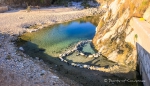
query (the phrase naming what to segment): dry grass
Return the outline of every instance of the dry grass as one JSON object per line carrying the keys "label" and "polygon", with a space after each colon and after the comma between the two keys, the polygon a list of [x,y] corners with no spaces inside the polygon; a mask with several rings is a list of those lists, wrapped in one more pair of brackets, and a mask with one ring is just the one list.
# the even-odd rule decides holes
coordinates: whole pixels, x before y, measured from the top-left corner
{"label": "dry grass", "polygon": [[99,3],[104,4],[104,3],[108,5],[108,6],[115,0],[95,0]]}
{"label": "dry grass", "polygon": [[97,30],[99,30],[104,26],[104,22],[105,23],[103,18],[101,19],[100,20],[100,21],[98,25]]}
{"label": "dry grass", "polygon": [[123,4],[122,3],[118,12],[119,13],[119,17],[121,17],[123,13],[124,13],[127,8],[129,8],[129,6],[130,0],[125,0],[125,2]]}
{"label": "dry grass", "polygon": [[118,12],[119,13],[119,17],[121,17],[125,10],[129,8],[130,13],[129,18],[129,19],[134,16],[135,17],[142,17],[145,11],[150,4],[150,1],[148,0],[125,0],[125,2],[123,4],[122,3]]}
{"label": "dry grass", "polygon": [[136,11],[133,16],[136,17],[142,17],[147,8],[150,4],[150,1],[148,0],[142,0],[142,2],[140,2],[140,5],[136,7]]}
{"label": "dry grass", "polygon": [[[121,17],[125,10],[129,8],[130,12],[129,19],[134,16],[135,17],[142,17],[143,15],[143,14],[147,8],[149,5],[150,7],[150,0],[124,0],[126,1],[122,4],[121,5],[118,12],[119,16],[120,17]],[[110,3],[111,3],[115,0],[95,0],[98,2],[103,3],[107,3],[109,7]],[[119,4],[121,0],[118,0],[118,2]]]}
{"label": "dry grass", "polygon": [[106,20],[109,20],[111,17],[112,10],[110,9],[108,12],[108,14]]}
{"label": "dry grass", "polygon": [[135,4],[132,2],[130,2],[129,7],[129,13],[130,11],[129,15],[129,19],[132,17],[135,11]]}

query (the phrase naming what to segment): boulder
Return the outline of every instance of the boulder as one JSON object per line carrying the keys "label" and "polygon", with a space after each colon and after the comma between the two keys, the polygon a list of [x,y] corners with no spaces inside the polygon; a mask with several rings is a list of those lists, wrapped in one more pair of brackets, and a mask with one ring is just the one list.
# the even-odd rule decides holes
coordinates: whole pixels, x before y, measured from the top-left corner
{"label": "boulder", "polygon": [[1,6],[0,9],[0,13],[2,13],[8,11],[8,6]]}

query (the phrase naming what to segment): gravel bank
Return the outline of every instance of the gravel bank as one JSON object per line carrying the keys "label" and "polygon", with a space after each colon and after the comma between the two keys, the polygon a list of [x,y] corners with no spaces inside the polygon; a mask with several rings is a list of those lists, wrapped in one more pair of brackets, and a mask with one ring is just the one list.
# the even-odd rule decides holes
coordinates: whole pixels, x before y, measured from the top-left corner
{"label": "gravel bank", "polygon": [[[86,16],[92,15],[93,14],[91,13],[95,11],[90,12],[88,12],[92,9],[88,10],[80,10],[72,8],[44,8],[39,10],[35,9],[28,13],[27,14],[26,10],[17,10],[11,11],[4,13],[0,13],[0,41],[0,86],[47,86],[69,86],[69,85],[73,86],[73,85],[77,86],[79,84],[75,84],[76,83],[72,81],[68,84],[67,84],[61,79],[58,76],[51,72],[51,70],[42,60],[34,59],[23,53],[16,47],[15,48],[14,41],[18,38],[16,37],[24,32],[28,31],[27,27],[34,25],[41,25],[43,28],[43,25],[49,25],[63,22],[79,18]],[[71,83],[73,83],[73,84],[70,84]]]}

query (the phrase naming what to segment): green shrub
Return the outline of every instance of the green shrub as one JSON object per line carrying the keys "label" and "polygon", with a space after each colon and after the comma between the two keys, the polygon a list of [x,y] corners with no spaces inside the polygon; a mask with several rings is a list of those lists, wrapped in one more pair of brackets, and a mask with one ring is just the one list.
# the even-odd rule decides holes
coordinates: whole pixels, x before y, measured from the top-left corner
{"label": "green shrub", "polygon": [[135,36],[136,40],[138,37],[138,35],[136,33]]}

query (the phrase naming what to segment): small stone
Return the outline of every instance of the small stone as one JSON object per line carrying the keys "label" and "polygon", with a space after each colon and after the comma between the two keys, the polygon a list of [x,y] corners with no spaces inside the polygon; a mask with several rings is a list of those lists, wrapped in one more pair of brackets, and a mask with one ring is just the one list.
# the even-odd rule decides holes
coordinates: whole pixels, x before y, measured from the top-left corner
{"label": "small stone", "polygon": [[47,72],[45,70],[42,70],[40,75],[43,75]]}
{"label": "small stone", "polygon": [[64,57],[67,55],[65,54],[61,55]]}
{"label": "small stone", "polygon": [[92,55],[96,58],[99,57],[99,54],[97,53]]}
{"label": "small stone", "polygon": [[35,57],[36,60],[39,60],[39,57]]}
{"label": "small stone", "polygon": [[64,61],[64,59],[62,58],[59,59],[62,61]]}
{"label": "small stone", "polygon": [[67,63],[67,60],[65,60],[63,61]]}
{"label": "small stone", "polygon": [[61,57],[63,55],[61,54],[58,56]]}
{"label": "small stone", "polygon": [[84,56],[85,54],[81,52],[80,55]]}
{"label": "small stone", "polygon": [[76,65],[74,64],[76,63],[71,63],[72,66]]}
{"label": "small stone", "polygon": [[89,66],[87,65],[83,65],[84,68],[87,68]]}
{"label": "small stone", "polygon": [[75,65],[78,67],[81,65],[79,64]]}
{"label": "small stone", "polygon": [[79,53],[75,55],[77,56],[81,55],[79,54]]}
{"label": "small stone", "polygon": [[23,47],[19,47],[19,50],[24,51]]}
{"label": "small stone", "polygon": [[87,57],[92,58],[93,58],[93,55],[90,55]]}
{"label": "small stone", "polygon": [[78,67],[83,68],[83,66],[81,65]]}
{"label": "small stone", "polygon": [[56,76],[52,76],[52,78],[56,79],[60,78]]}

